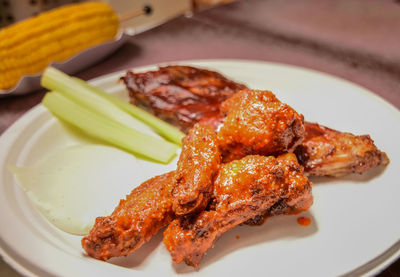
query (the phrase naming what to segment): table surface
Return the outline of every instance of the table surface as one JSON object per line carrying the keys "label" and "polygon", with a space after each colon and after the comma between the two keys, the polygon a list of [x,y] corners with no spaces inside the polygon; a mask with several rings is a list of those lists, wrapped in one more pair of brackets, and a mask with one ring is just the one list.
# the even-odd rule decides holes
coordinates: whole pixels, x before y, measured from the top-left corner
{"label": "table surface", "polygon": [[[247,0],[213,8],[193,15],[179,17],[146,32],[134,36],[117,51],[99,63],[76,74],[86,80],[116,71],[139,66],[163,62],[197,59],[224,58],[260,60],[295,65],[328,73],[361,85],[385,99],[399,109],[400,105],[400,40],[398,33],[400,29],[400,1],[378,0],[300,0],[294,1],[264,0]],[[44,95],[45,91],[38,91],[22,96],[13,96],[0,99],[0,135],[27,111],[40,102]],[[398,260],[377,276],[383,277],[400,276],[400,260]],[[0,276],[20,276],[10,268],[0,260]]]}

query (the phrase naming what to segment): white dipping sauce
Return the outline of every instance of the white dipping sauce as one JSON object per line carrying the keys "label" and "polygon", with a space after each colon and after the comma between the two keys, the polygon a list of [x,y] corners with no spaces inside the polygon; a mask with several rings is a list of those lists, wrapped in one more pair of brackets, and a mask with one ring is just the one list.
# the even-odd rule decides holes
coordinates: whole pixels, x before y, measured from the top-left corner
{"label": "white dipping sauce", "polygon": [[44,217],[57,227],[66,232],[77,235],[86,235],[93,225],[96,217],[109,215],[118,204],[120,200],[130,193],[132,189],[138,185],[138,180],[143,181],[142,176],[137,176],[138,172],[143,172],[138,168],[139,164],[134,156],[115,148],[99,145],[80,145],[66,148],[52,155],[46,159],[30,167],[18,167],[10,165],[10,169],[15,175],[19,183]]}

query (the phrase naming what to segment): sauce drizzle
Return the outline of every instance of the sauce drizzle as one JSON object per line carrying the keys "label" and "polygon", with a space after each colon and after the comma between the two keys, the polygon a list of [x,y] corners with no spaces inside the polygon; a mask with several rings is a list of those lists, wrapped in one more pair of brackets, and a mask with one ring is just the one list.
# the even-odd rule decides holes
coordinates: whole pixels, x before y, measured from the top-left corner
{"label": "sauce drizzle", "polygon": [[311,219],[307,217],[300,217],[296,219],[298,220],[297,221],[299,225],[306,226],[310,225],[311,221]]}

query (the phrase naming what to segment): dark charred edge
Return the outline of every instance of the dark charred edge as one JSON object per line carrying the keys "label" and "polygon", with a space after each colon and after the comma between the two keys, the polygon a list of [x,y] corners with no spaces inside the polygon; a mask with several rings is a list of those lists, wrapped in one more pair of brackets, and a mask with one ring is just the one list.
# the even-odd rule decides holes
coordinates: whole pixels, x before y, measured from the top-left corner
{"label": "dark charred edge", "polygon": [[302,145],[298,145],[300,146],[297,146],[293,153],[295,154],[300,165],[302,165],[304,167],[306,166],[308,162],[310,157],[309,156],[307,153],[306,148]]}
{"label": "dark charred edge", "polygon": [[288,200],[284,198],[280,199],[273,205],[268,209],[264,211],[252,218],[248,220],[241,224],[253,226],[259,226],[263,224],[267,219],[269,217],[277,215],[286,214],[290,214],[291,210],[291,207],[287,205],[286,201]]}

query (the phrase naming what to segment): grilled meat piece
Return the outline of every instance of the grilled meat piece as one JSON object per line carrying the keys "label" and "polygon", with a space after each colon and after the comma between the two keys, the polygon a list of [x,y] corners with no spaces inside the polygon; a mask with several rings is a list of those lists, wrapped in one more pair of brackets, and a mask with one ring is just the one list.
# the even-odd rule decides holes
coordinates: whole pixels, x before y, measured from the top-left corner
{"label": "grilled meat piece", "polygon": [[386,165],[390,162],[386,154],[378,149],[369,135],[356,136],[350,133],[343,133],[320,125],[316,123],[305,122],[306,132],[306,139],[295,151],[300,162],[305,168],[306,173],[313,176],[328,176],[337,177],[353,173],[362,174],[370,169],[380,165]]}
{"label": "grilled meat piece", "polygon": [[298,163],[294,154],[290,153],[277,157],[247,156],[240,160],[236,160],[222,166],[214,184],[214,198],[210,209],[204,211],[193,217],[181,217],[171,222],[164,232],[164,242],[171,255],[174,262],[178,263],[184,260],[189,265],[197,267],[200,261],[208,249],[212,247],[216,241],[222,234],[236,226],[274,207],[277,203],[284,202],[289,206],[297,206],[306,211],[312,203],[311,184],[303,174],[303,169]]}
{"label": "grilled meat piece", "polygon": [[86,237],[83,238],[81,243],[87,254],[97,259],[106,260],[112,257],[125,256],[139,248],[163,227],[171,222],[174,217],[172,210],[172,198],[171,194],[174,182],[174,171],[155,177],[143,183],[128,195],[125,200],[121,200],[118,206],[110,216],[97,218],[94,226]]}
{"label": "grilled meat piece", "polygon": [[217,72],[186,66],[165,66],[156,71],[151,71],[143,73],[139,73],[127,72],[125,76],[121,78],[124,82],[129,91],[132,103],[144,107],[156,116],[178,127],[183,131],[187,133],[190,128],[196,123],[204,120],[211,124],[218,125],[218,121],[214,121],[219,114],[219,105],[234,93],[247,87],[243,85],[230,80]]}
{"label": "grilled meat piece", "polygon": [[182,150],[175,173],[176,183],[172,192],[173,196],[173,209],[176,215],[183,215],[202,211],[208,204],[213,188],[213,182],[220,165],[220,153],[218,147],[217,135],[210,126],[204,126],[197,123],[189,132],[182,142]]}

